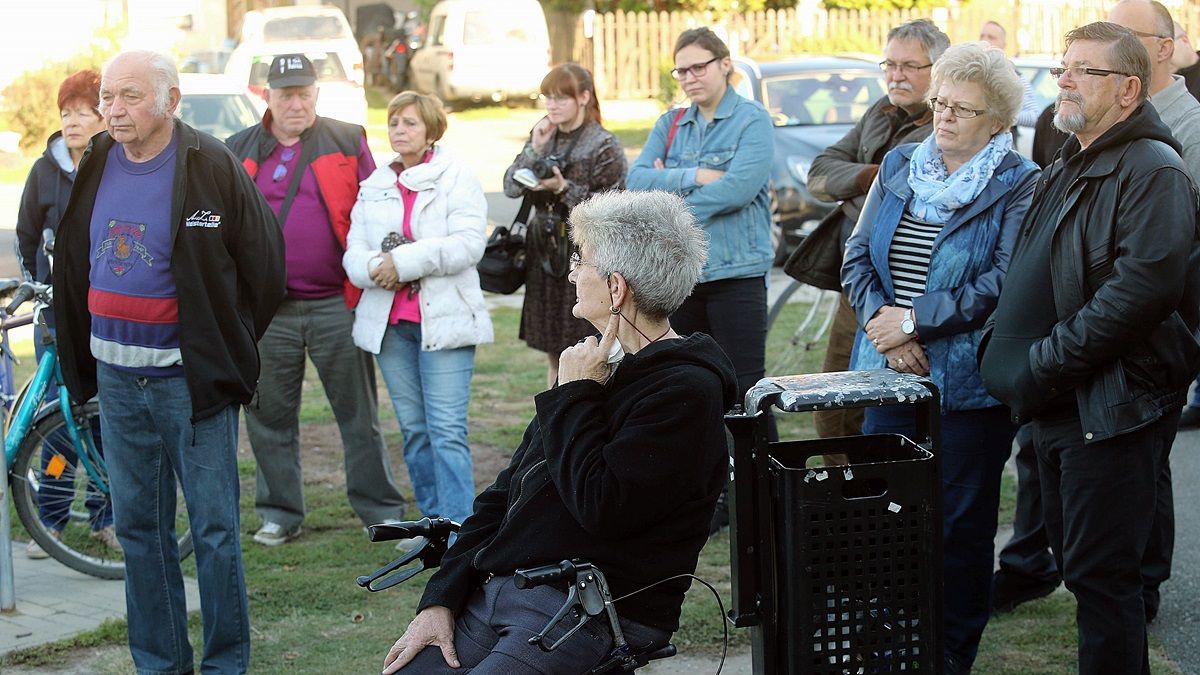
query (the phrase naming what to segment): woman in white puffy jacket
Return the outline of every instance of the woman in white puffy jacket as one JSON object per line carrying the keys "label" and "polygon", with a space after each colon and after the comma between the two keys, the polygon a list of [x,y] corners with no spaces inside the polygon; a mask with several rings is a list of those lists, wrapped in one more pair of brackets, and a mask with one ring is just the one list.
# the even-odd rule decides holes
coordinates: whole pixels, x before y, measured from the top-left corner
{"label": "woman in white puffy jacket", "polygon": [[470,513],[475,494],[467,435],[467,411],[475,345],[493,341],[493,332],[475,268],[485,249],[486,203],[478,179],[434,144],[446,130],[447,118],[437,98],[406,91],[393,98],[388,107],[388,137],[398,157],[362,182],[353,211],[343,265],[351,282],[364,291],[355,313],[353,335],[356,345],[376,355],[403,433],[405,459],[418,506],[424,515],[448,517],[461,523]]}

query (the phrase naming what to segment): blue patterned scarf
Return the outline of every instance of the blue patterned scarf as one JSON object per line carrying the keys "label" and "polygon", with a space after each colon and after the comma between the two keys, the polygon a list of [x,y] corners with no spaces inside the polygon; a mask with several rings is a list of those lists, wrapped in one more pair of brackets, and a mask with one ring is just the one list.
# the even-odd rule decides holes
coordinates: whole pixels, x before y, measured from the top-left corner
{"label": "blue patterned scarf", "polygon": [[936,134],[932,134],[916,148],[910,160],[908,183],[914,194],[907,208],[911,214],[926,222],[934,224],[945,224],[958,209],[974,201],[987,185],[997,167],[1013,146],[1012,134],[1005,131],[992,137],[986,146],[978,152],[952,175],[948,172],[941,149],[937,147],[935,138]]}

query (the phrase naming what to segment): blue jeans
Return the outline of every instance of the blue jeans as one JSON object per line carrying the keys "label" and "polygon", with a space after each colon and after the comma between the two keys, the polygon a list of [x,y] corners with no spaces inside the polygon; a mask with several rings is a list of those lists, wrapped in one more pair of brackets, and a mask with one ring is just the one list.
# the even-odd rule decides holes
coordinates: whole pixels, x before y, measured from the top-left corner
{"label": "blue jeans", "polygon": [[125,553],[125,576],[130,648],[138,674],[179,674],[193,668],[193,655],[187,632],[185,594],[174,527],[176,479],[183,488],[195,547],[204,636],[202,672],[245,673],[249,662],[249,620],[240,544],[239,485],[236,453],[238,441],[238,408],[235,404],[193,424],[191,400],[184,377],[143,377],[100,363],[97,371],[103,433],[112,492],[116,533]]}
{"label": "blue jeans", "polygon": [[404,440],[404,456],[418,507],[424,515],[447,517],[461,524],[471,513],[475,493],[470,452],[467,442],[467,413],[475,348],[469,347],[437,351],[422,351],[421,346],[421,325],[413,322],[401,321],[387,327],[377,359],[402,431]]}
{"label": "blue jeans", "polygon": [[[980,639],[989,618],[991,605],[990,597],[1002,467],[1012,451],[1012,444],[1017,428],[1011,423],[1008,407],[997,406],[980,410],[944,412],[941,418],[941,443],[938,451],[942,473],[944,616],[946,654],[967,667],[974,663]],[[912,438],[915,433],[915,419],[911,406],[888,406],[865,409],[863,434],[900,433]]]}
{"label": "blue jeans", "polygon": [[[56,455],[62,455],[68,466],[77,468],[75,472],[68,472],[58,479],[43,471],[37,496],[40,518],[44,526],[62,532],[70,515],[70,508],[75,496],[75,479],[86,471],[79,464],[77,454],[65,428],[60,428],[57,432],[46,438],[41,452],[41,466],[46,467]],[[110,499],[89,481],[89,492],[85,502],[89,515],[91,530],[95,531],[111,526],[113,519]],[[43,329],[39,324],[35,330],[35,356],[39,363],[46,349],[43,343]],[[103,447],[98,421],[90,429],[97,452],[103,457]],[[47,388],[44,400],[49,401],[59,398],[58,384],[52,379]]]}

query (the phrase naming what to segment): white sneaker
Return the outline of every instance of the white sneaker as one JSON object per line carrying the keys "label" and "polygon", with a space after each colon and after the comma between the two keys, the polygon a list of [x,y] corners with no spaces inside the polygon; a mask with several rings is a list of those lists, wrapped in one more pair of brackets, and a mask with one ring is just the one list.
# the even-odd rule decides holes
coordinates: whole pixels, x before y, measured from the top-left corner
{"label": "white sneaker", "polygon": [[[30,559],[37,560],[46,559],[50,557],[48,553],[34,540],[31,538],[26,547],[26,556]],[[57,539],[61,539],[61,532],[54,530],[50,530],[52,536]]]}
{"label": "white sneaker", "polygon": [[261,544],[268,546],[276,546],[281,545],[295,538],[301,534],[302,530],[300,524],[289,530],[277,523],[268,521],[264,523],[260,529],[253,535],[253,540]]}

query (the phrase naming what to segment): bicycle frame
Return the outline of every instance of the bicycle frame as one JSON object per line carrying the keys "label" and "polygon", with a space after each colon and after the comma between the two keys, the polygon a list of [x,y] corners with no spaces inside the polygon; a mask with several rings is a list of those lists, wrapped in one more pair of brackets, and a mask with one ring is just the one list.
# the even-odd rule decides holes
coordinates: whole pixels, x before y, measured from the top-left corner
{"label": "bicycle frame", "polygon": [[[4,437],[4,448],[7,466],[12,467],[21,443],[39,418],[60,408],[65,411],[71,411],[69,395],[63,381],[55,343],[49,341],[40,360],[26,395],[22,397],[16,411],[11,413],[11,419]],[[65,427],[73,447],[77,449],[80,463],[94,483],[106,496],[109,491],[107,481],[102,479],[101,460],[93,439],[89,434],[81,434],[73,416],[64,414]],[[46,394],[52,381],[59,385],[57,398],[46,399]],[[7,330],[3,332],[2,344],[5,352],[11,354]],[[38,324],[46,330],[38,312]]]}

